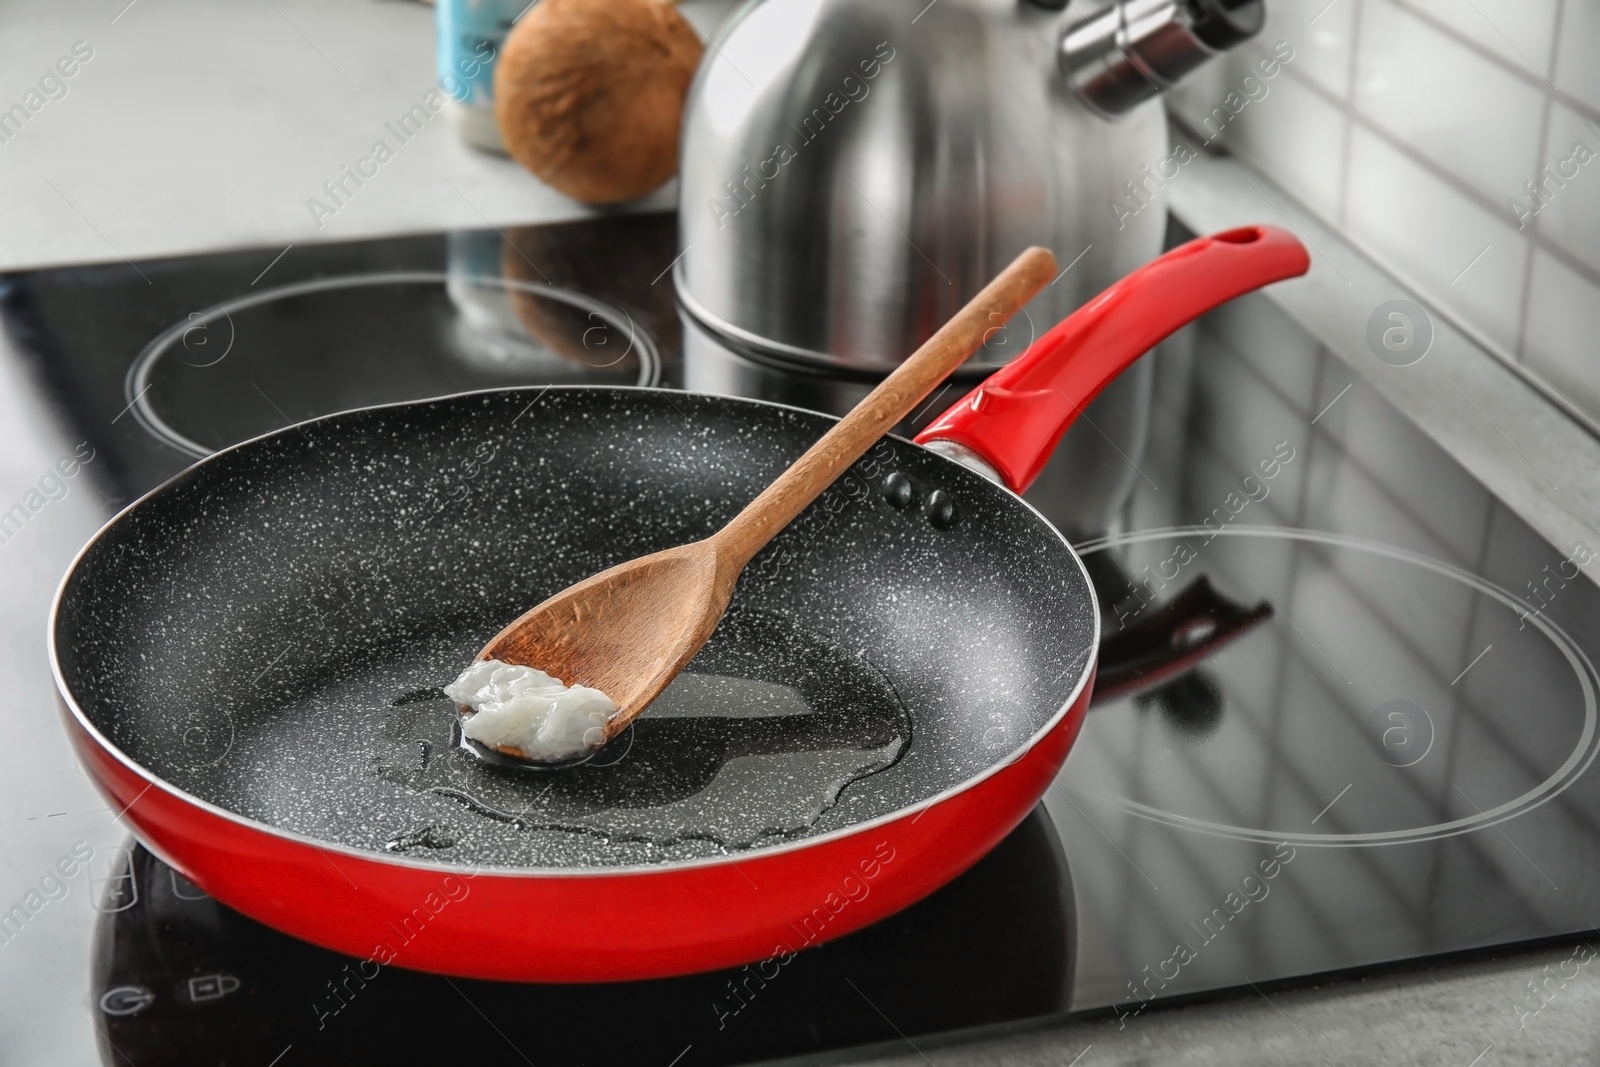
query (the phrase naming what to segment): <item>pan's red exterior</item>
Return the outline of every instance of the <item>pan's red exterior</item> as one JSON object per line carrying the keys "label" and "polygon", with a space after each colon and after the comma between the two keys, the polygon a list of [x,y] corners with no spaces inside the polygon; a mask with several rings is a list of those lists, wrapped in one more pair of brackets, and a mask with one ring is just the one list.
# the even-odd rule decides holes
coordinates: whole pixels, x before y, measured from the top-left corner
{"label": "pan's red exterior", "polygon": [[[281,931],[383,965],[488,979],[577,982],[654,978],[772,959],[862,928],[923,898],[979,860],[1026,816],[1059,771],[1082,724],[1095,680],[1093,663],[1084,666],[1072,699],[1013,758],[912,809],[821,836],[728,857],[650,867],[579,870],[469,870],[325,844],[245,819],[182,793],[135,764],[92,727],[73,703],[57,669],[64,719],[80,758],[97,784],[149,848],[215,898]],[[1015,492],[1026,487],[1077,413],[1107,381],[1161,338],[1224,300],[1308,269],[1306,251],[1291,234],[1269,227],[1249,227],[1190,242],[1136,272],[1081,309],[932,424],[917,442],[956,445],[986,464]]]}
{"label": "pan's red exterior", "polygon": [[1069,708],[1013,760],[915,809],[816,839],[709,861],[612,871],[494,870],[431,865],[313,842],[230,814],[182,793],[130,762],[63,701],[62,714],[80,759],[100,789],[150,849],[216,899],[274,928],[373,963],[473,978],[549,982],[592,982],[655,978],[767,960],[850,933],[918,901],[979,860],[1026,816],[1057,774],[1082,724],[1093,686],[1092,669]]}

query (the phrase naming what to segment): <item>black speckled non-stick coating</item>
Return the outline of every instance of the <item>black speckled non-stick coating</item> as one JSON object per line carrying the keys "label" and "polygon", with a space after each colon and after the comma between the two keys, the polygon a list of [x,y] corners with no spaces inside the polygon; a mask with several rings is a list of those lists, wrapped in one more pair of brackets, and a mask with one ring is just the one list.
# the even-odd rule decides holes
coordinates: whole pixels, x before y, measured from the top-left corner
{"label": "black speckled non-stick coating", "polygon": [[[457,713],[438,691],[507,620],[574,581],[618,562],[713,533],[831,425],[829,417],[750,401],[653,390],[555,387],[474,394],[331,416],[240,445],[201,463],[119,516],[86,551],[65,583],[54,636],[63,681],[91,723],[134,760],[187,793],[263,824],[364,850],[421,852],[434,862],[523,867],[619,866],[693,859],[815,835],[908,807],[968,780],[1023,747],[1069,700],[1092,659],[1095,603],[1081,565],[1057,533],[1018,499],[955,464],[897,438],[884,440],[750,564],[726,619],[685,676],[625,735],[585,766],[553,773],[485,767],[453,744]],[[953,504],[953,522],[942,519],[937,489]]]}

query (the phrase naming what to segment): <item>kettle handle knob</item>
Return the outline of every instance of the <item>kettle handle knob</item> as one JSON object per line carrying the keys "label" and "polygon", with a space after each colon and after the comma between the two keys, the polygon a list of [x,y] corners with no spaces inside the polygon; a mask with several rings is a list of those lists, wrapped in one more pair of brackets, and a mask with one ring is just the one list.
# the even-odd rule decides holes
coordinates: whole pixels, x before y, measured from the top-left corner
{"label": "kettle handle knob", "polygon": [[1171,87],[1213,57],[1253,37],[1265,23],[1264,0],[1119,0],[1067,27],[1059,41],[1059,65],[1064,78],[1087,108],[1107,118],[1116,118]]}

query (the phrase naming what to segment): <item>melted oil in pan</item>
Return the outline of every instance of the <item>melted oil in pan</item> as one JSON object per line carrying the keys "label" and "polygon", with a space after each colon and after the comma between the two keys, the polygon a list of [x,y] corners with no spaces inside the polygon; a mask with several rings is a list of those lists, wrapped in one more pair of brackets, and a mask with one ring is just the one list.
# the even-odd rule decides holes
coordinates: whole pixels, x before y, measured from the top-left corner
{"label": "melted oil in pan", "polygon": [[[411,688],[395,694],[383,752],[373,761],[379,776],[412,792],[455,802],[462,821],[488,823],[503,832],[583,836],[670,852],[686,847],[699,854],[743,849],[807,833],[852,783],[893,765],[911,740],[911,721],[888,680],[871,664],[773,616],[751,614],[726,619],[703,651],[631,728],[583,765],[551,770],[494,765],[461,748],[457,708],[439,689]],[[420,830],[396,835],[392,848],[410,847]]]}

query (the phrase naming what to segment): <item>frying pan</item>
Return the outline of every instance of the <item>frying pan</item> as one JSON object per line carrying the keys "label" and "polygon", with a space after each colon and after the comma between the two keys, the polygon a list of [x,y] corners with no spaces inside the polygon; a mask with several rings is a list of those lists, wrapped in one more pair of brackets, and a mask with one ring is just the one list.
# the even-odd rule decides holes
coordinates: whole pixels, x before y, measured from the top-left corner
{"label": "frying pan", "polygon": [[569,387],[485,392],[337,414],[286,428],[213,454],[130,506],[98,532],[64,577],[50,617],[50,652],[66,729],[90,776],[150,849],[215,898],[286,933],[383,965],[498,980],[599,981],[668,976],[755,961],[766,975],[804,947],[849,933],[920,899],[977,861],[1028,813],[1062,765],[1090,701],[1100,620],[1085,568],[1068,543],[1019,497],[1076,414],[1118,371],[1176,328],[1229,298],[1308,269],[1307,253],[1287,232],[1255,226],[1194,241],[1141,268],[1071,316],[910,441],[886,438],[753,561],[708,646],[633,729],[579,768],[542,772],[486,765],[459,748],[456,710],[439,690],[505,620],[584,575],[715,531],[828,427],[830,417],[750,400],[648,389]]}

